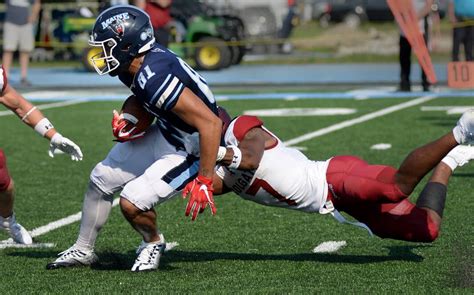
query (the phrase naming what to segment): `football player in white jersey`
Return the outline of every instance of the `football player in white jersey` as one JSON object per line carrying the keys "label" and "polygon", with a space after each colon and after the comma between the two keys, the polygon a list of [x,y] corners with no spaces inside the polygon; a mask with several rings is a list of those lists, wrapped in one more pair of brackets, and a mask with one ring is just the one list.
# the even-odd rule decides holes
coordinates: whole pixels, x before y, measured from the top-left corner
{"label": "football player in white jersey", "polygon": [[[97,260],[94,250],[95,241],[100,229],[107,220],[111,208],[113,194],[120,191],[120,206],[125,217],[143,239],[131,271],[154,270],[158,268],[160,257],[165,248],[165,242],[156,225],[155,206],[183,192],[190,197],[185,213],[195,219],[199,211],[209,205],[213,215],[215,211],[212,192],[212,180],[221,134],[222,123],[217,116],[217,106],[213,95],[204,79],[182,60],[167,49],[155,43],[152,26],[148,14],[134,6],[113,6],[99,15],[94,26],[89,44],[102,49],[101,53],[91,59],[97,72],[102,75],[107,74],[118,77],[131,91],[148,112],[156,117],[156,124],[150,127],[143,136],[115,129],[114,133],[120,142],[115,145],[105,159],[95,167],[91,174],[89,186],[85,196],[79,237],[74,245],[62,253],[56,261],[47,265],[48,269],[91,264]],[[116,114],[113,120],[113,126],[122,126],[121,122],[125,119]],[[193,155],[194,147],[199,151],[199,156]]]}
{"label": "football player in white jersey", "polygon": [[[0,64],[0,103],[12,111],[27,125],[31,127],[42,136],[50,141],[50,147],[49,156],[54,157],[56,150],[61,151],[70,155],[72,160],[77,161],[82,160],[83,155],[79,147],[72,141],[58,133],[48,119],[34,106],[29,102],[12,87],[9,85],[6,73]],[[13,212],[14,192],[14,184],[8,172],[6,161],[5,153],[0,149],[0,229],[6,230],[13,240],[18,243],[25,244],[32,244],[32,238],[25,228],[16,222],[15,216]]]}
{"label": "football player in white jersey", "polygon": [[[243,198],[265,205],[281,207],[312,213],[331,214],[341,222],[348,222],[338,211],[344,211],[359,221],[354,224],[365,228],[379,237],[420,242],[431,242],[438,237],[444,206],[448,181],[454,169],[474,158],[474,147],[463,145],[474,143],[474,110],[468,111],[461,117],[453,131],[430,143],[411,152],[398,169],[381,165],[370,165],[355,156],[337,156],[325,161],[312,161],[297,150],[286,146],[271,132],[263,126],[263,122],[253,116],[239,116],[232,121],[223,109],[219,108],[220,117],[225,122],[224,129],[225,155],[216,172],[214,179],[214,194],[221,194],[231,190]],[[434,172],[415,204],[407,199],[421,179],[434,168]]]}

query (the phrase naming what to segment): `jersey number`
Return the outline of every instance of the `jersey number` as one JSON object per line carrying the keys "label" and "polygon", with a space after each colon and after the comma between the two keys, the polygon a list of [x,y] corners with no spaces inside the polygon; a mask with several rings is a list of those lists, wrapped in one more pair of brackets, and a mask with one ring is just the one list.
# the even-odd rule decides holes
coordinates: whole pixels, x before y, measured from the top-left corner
{"label": "jersey number", "polygon": [[[148,65],[144,67],[144,72],[140,72],[138,76],[138,83],[141,88],[144,89],[147,82],[151,77],[155,76],[156,73],[151,71],[150,67]],[[145,71],[145,75],[144,73]]]}
{"label": "jersey number", "polygon": [[256,178],[249,188],[247,189],[246,194],[253,196],[255,196],[259,190],[261,188],[271,195],[275,198],[279,200],[280,202],[284,202],[291,206],[295,206],[297,205],[295,201],[293,200],[288,199],[278,193],[269,183],[262,179]]}

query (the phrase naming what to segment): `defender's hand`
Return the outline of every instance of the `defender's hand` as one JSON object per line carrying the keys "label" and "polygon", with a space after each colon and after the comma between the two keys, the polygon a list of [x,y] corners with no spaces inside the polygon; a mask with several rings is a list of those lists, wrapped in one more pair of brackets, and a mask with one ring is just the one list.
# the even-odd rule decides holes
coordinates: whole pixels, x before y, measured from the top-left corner
{"label": "defender's hand", "polygon": [[186,198],[189,194],[189,200],[186,208],[185,215],[188,216],[193,211],[192,218],[193,222],[195,220],[198,214],[203,212],[209,203],[213,216],[216,212],[216,209],[213,198],[213,193],[212,178],[209,178],[199,175],[192,181],[186,185],[183,191],[183,198]]}
{"label": "defender's hand", "polygon": [[49,156],[53,158],[55,154],[61,153],[65,153],[71,156],[72,161],[80,161],[83,159],[83,155],[79,146],[69,139],[65,137],[58,133],[56,133],[51,139],[50,143]]}

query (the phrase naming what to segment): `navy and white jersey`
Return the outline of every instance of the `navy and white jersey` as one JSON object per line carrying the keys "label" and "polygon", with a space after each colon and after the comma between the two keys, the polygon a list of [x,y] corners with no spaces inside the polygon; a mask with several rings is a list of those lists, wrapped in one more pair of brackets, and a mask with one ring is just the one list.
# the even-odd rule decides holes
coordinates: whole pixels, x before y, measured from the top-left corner
{"label": "navy and white jersey", "polygon": [[129,73],[119,75],[119,79],[129,88],[144,105],[149,112],[155,115],[157,119],[157,123],[166,139],[172,144],[178,148],[185,149],[185,143],[190,141],[189,138],[197,136],[197,130],[193,127],[189,125],[176,115],[172,111],[183,91],[186,87],[202,100],[211,111],[217,115],[217,108],[215,99],[205,80],[197,73],[185,62],[170,51],[160,45],[157,44],[145,55],[143,63],[139,70],[133,78]]}

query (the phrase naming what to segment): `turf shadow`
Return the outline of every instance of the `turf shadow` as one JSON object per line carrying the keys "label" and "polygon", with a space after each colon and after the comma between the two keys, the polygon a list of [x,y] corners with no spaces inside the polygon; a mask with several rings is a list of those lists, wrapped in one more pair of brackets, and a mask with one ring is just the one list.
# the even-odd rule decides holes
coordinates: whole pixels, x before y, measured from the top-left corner
{"label": "turf shadow", "polygon": [[[392,261],[423,262],[424,258],[420,255],[413,253],[414,249],[419,248],[432,247],[429,245],[405,245],[384,247],[389,250],[388,255],[351,255],[320,253],[275,254],[240,253],[234,252],[197,252],[174,250],[168,252],[161,258],[160,265],[160,271],[169,271],[177,268],[169,264],[179,262],[206,262],[218,260],[247,261],[311,261],[321,263],[338,263],[357,264],[380,263]],[[102,252],[98,254],[100,262],[91,266],[92,269],[100,271],[104,270],[108,271],[115,270],[130,270],[136,257],[135,251],[130,251],[125,253]],[[49,251],[34,251],[32,252],[16,252],[7,254],[11,256],[25,257],[38,259],[51,258],[52,260],[57,256],[57,252]]]}
{"label": "turf shadow", "polygon": [[390,261],[399,261],[420,262],[424,260],[422,256],[412,252],[413,249],[424,247],[428,247],[428,245],[412,245],[408,246],[397,246],[387,247],[389,254],[384,256],[378,255],[345,255],[339,254],[317,253],[280,254],[267,254],[245,253],[215,252],[194,252],[175,250],[171,251],[164,256],[162,261],[164,265],[169,262],[204,262],[218,260],[230,260],[253,261],[266,261],[270,260],[277,261],[312,261],[321,263],[346,263],[353,264],[380,263]]}

